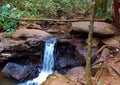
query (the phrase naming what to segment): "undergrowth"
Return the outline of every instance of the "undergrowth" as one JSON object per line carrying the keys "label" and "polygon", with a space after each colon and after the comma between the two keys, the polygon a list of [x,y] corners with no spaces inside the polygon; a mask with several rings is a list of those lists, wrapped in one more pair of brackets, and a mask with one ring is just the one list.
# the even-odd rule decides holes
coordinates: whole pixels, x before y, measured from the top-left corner
{"label": "undergrowth", "polygon": [[[83,14],[81,13],[85,13],[86,10],[89,9],[90,5],[92,2],[92,0],[1,0],[1,3],[5,4],[9,4],[14,7],[15,7],[19,8],[15,11],[20,13],[22,17],[35,18],[44,18],[42,17],[51,18],[60,18],[61,16],[65,16],[67,18],[72,18],[76,16],[79,17],[77,16],[82,16]],[[99,7],[97,12],[96,17],[99,18],[103,17],[107,18],[111,16],[112,9],[111,5],[113,0],[107,0],[107,9],[105,13],[102,12],[102,10],[104,10],[103,6],[101,6],[105,0],[98,0],[101,5],[100,6],[102,7]]]}
{"label": "undergrowth", "polygon": [[[17,9],[15,8],[10,8],[12,7],[8,4],[5,4],[7,5],[3,5],[1,8],[0,13],[1,14],[0,19],[0,30],[3,31],[7,31],[7,34],[13,34],[16,28],[20,22],[19,20],[15,20],[8,17],[19,18],[20,18],[20,14],[16,14],[13,12]],[[5,16],[5,17],[4,18],[4,16]]]}
{"label": "undergrowth", "polygon": [[[89,11],[90,5],[92,2],[92,0],[1,0],[0,3],[1,4],[4,6],[0,7],[0,14],[7,16],[7,17],[0,16],[0,30],[5,31],[3,30],[8,31],[8,34],[13,34],[16,28],[20,22],[19,20],[15,20],[10,18],[6,18],[8,17],[21,18],[19,17],[26,18],[54,18],[61,19],[64,15],[65,19],[70,19],[76,17],[89,17]],[[97,18],[101,18],[110,19],[108,20],[112,21],[113,12],[113,8],[111,4],[112,4],[112,0],[108,0],[106,6],[107,6],[105,11],[103,11],[105,6],[103,6],[103,2],[105,4],[103,0],[98,0],[99,2],[99,6],[95,17]],[[85,11],[88,10],[87,12]],[[5,4],[7,5],[4,5]]]}

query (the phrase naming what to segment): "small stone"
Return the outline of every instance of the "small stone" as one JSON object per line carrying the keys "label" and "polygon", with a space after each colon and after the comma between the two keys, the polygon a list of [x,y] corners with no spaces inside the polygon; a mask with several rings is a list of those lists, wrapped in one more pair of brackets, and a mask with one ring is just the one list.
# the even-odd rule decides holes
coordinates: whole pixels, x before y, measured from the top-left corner
{"label": "small stone", "polygon": [[117,52],[119,52],[119,49],[116,49]]}

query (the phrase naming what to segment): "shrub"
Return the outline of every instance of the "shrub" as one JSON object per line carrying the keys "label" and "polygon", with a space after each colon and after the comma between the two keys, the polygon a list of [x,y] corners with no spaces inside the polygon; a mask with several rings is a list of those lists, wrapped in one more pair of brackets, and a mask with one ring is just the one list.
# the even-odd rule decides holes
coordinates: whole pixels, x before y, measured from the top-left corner
{"label": "shrub", "polygon": [[18,13],[17,15],[13,12],[17,9],[15,8],[10,8],[12,7],[8,4],[5,5],[4,4],[1,8],[0,15],[1,13],[0,18],[0,30],[2,31],[6,30],[4,31],[7,31],[8,34],[13,34],[20,21],[19,20],[15,20],[9,17],[18,18],[20,18],[20,16]]}

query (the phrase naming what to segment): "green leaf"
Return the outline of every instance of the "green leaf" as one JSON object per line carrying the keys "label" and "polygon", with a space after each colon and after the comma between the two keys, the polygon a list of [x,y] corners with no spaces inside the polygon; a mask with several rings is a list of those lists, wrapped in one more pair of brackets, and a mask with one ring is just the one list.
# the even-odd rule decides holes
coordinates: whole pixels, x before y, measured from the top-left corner
{"label": "green leaf", "polygon": [[17,9],[15,8],[10,9],[13,11],[14,11]]}
{"label": "green leaf", "polygon": [[47,10],[51,7],[51,3],[47,3],[45,6],[46,11]]}
{"label": "green leaf", "polygon": [[8,25],[3,26],[4,29],[10,29],[11,25],[7,24]]}
{"label": "green leaf", "polygon": [[2,6],[2,10],[5,10],[10,8],[10,4],[7,4]]}
{"label": "green leaf", "polygon": [[[13,34],[16,28],[16,27],[20,22],[20,20],[15,20],[8,18],[0,16],[0,27],[4,30],[8,31],[7,34],[11,34],[9,35]],[[19,14],[14,14],[17,13],[13,11],[16,11],[16,8],[10,8],[12,7],[8,4],[7,4],[2,6],[2,10],[0,10],[0,14],[10,17],[19,18],[21,17],[21,14],[17,12]],[[12,12],[11,13],[11,11],[12,11]]]}
{"label": "green leaf", "polygon": [[10,35],[13,34],[15,31],[15,29],[11,29],[9,32],[6,33]]}

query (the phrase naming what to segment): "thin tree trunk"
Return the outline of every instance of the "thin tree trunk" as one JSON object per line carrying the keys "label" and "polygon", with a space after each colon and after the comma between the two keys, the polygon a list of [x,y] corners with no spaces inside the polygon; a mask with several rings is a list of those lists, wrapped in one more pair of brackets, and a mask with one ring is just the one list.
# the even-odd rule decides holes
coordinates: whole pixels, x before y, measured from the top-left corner
{"label": "thin tree trunk", "polygon": [[91,50],[92,44],[92,37],[94,26],[94,22],[95,8],[95,3],[94,1],[91,8],[90,21],[89,30],[88,41],[87,52],[86,65],[86,77],[87,85],[92,85],[91,72],[91,56],[92,48]]}

